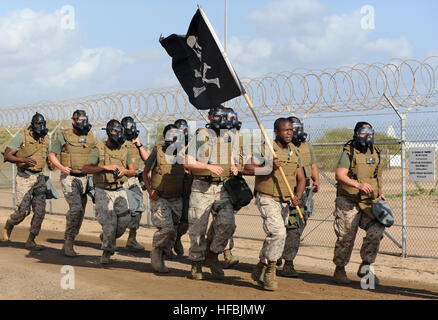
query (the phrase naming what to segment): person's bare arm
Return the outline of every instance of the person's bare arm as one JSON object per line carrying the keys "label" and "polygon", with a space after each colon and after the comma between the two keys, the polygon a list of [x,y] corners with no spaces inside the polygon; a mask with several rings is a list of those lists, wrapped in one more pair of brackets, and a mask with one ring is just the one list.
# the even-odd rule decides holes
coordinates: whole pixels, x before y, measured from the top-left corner
{"label": "person's bare arm", "polygon": [[320,187],[319,172],[318,167],[316,164],[312,164],[311,169],[311,179],[313,180],[313,184],[314,188],[313,192],[315,192],[315,193],[319,191]]}
{"label": "person's bare arm", "polygon": [[215,165],[210,164],[202,163],[198,161],[193,157],[189,155],[186,155],[185,158],[184,168],[188,170],[207,170],[214,174],[215,174],[219,176],[223,173],[224,169],[222,167]]}
{"label": "person's bare arm", "polygon": [[48,156],[49,161],[56,167],[64,174],[66,175],[70,174],[71,170],[71,168],[63,166],[59,160],[57,158],[55,153],[54,152],[50,152]]}
{"label": "person's bare arm", "polygon": [[357,181],[348,177],[348,175],[349,169],[338,167],[336,170],[335,178],[338,182],[348,186],[353,187],[366,193],[371,193],[373,190],[370,184],[366,183],[360,183]]}
{"label": "person's bare arm", "polygon": [[37,163],[34,159],[30,158],[26,158],[16,157],[17,150],[14,150],[8,147],[7,147],[4,154],[4,161],[10,162],[13,163],[24,163],[28,165],[30,167],[35,166]]}

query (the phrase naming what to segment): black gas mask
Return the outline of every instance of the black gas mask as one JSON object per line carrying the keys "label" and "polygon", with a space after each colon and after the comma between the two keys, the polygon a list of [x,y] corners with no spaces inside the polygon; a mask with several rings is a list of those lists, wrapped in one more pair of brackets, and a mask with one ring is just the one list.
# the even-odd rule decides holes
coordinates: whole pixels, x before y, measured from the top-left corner
{"label": "black gas mask", "polygon": [[114,122],[110,121],[107,125],[106,131],[109,139],[114,146],[116,147],[120,147],[126,140],[126,136],[125,136],[123,127],[118,121],[114,121]]}
{"label": "black gas mask", "polygon": [[365,152],[369,147],[370,151],[373,151],[374,137],[374,131],[371,126],[367,126],[366,125],[356,129],[354,133],[354,139],[356,147],[357,147],[360,151]]}
{"label": "black gas mask", "polygon": [[292,122],[293,130],[292,142],[295,146],[299,147],[300,146],[302,142],[306,141],[307,137],[307,133],[304,132],[304,130],[303,123],[300,121],[294,118],[290,117],[291,118],[287,118]]}
{"label": "black gas mask", "polygon": [[80,135],[87,135],[89,131],[90,131],[92,126],[88,121],[88,116],[84,113],[80,113],[71,119],[75,120],[73,126],[74,129],[77,130]]}
{"label": "black gas mask", "polygon": [[230,112],[228,115],[228,120],[231,121],[232,127],[233,128],[237,129],[235,130],[240,130],[242,125],[242,122],[240,121],[238,121],[238,116],[236,112]]}
{"label": "black gas mask", "polygon": [[178,119],[180,120],[175,121],[175,125],[177,128],[179,130],[184,133],[184,139],[186,146],[188,142],[188,126],[187,121],[183,119]]}
{"label": "black gas mask", "polygon": [[31,128],[35,139],[37,140],[46,136],[48,132],[48,130],[46,126],[46,122],[43,115],[42,115],[37,112],[32,118],[31,124]]}
{"label": "black gas mask", "polygon": [[131,140],[136,139],[139,135],[139,130],[137,130],[136,125],[136,124],[132,118],[130,117],[126,117],[122,119],[121,123],[124,129],[124,130],[127,140]]}
{"label": "black gas mask", "polygon": [[[179,129],[175,128],[172,128],[167,131],[165,135],[163,150],[166,154],[169,151],[169,152],[175,155],[180,148],[184,147],[185,139],[185,137],[184,132]],[[167,150],[170,147],[168,146],[172,146],[172,150]]]}
{"label": "black gas mask", "polygon": [[210,113],[211,119],[210,124],[206,124],[206,128],[209,128],[219,133],[220,129],[225,129],[230,130],[233,128],[233,124],[231,120],[228,120],[228,113],[226,110],[222,109],[216,109],[211,115]]}

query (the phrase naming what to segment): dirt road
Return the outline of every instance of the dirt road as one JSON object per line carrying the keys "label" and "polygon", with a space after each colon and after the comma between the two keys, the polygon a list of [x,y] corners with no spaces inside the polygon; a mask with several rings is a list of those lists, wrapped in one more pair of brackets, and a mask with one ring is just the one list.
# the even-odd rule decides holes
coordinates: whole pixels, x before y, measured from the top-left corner
{"label": "dirt road", "polygon": [[[43,251],[30,252],[24,248],[30,217],[21,225],[15,228],[10,242],[0,242],[0,299],[82,299],[86,300],[101,299],[193,299],[197,300],[210,299],[244,300],[273,299],[356,299],[360,300],[371,299],[438,299],[437,264],[433,261],[425,260],[423,267],[419,267],[411,273],[423,273],[422,281],[399,280],[381,275],[381,285],[374,290],[363,290],[360,286],[359,278],[353,274],[357,268],[357,256],[353,257],[351,267],[347,270],[354,281],[351,285],[341,286],[334,284],[331,277],[333,267],[328,254],[324,255],[320,252],[303,247],[296,260],[297,264],[296,268],[301,275],[299,279],[279,278],[279,289],[274,292],[267,292],[260,289],[250,280],[250,273],[257,260],[257,253],[260,247],[260,242],[238,239],[236,243],[235,254],[241,261],[233,270],[225,270],[226,280],[218,281],[211,279],[207,268],[204,268],[205,281],[195,281],[187,278],[190,268],[190,261],[185,257],[167,261],[171,273],[163,275],[154,274],[150,264],[150,241],[154,230],[143,228],[139,231],[139,241],[146,246],[145,252],[133,253],[123,248],[126,240],[126,235],[116,242],[119,248],[108,267],[102,267],[99,263],[100,254],[99,225],[93,221],[85,221],[82,233],[77,240],[76,250],[81,254],[73,259],[63,256],[60,250],[63,240],[64,217],[48,216],[44,222],[43,229],[36,241],[46,247]],[[74,289],[62,289],[60,285],[67,273],[61,273],[62,266],[73,266],[75,281]],[[380,265],[376,264],[376,269],[386,276],[389,272],[385,269],[389,260],[400,261],[400,257],[382,257]],[[410,269],[400,265],[392,271],[399,269],[403,272]],[[3,223],[8,212],[2,212],[0,218]],[[183,241],[187,249],[187,237]],[[427,272],[431,278],[426,278]]]}

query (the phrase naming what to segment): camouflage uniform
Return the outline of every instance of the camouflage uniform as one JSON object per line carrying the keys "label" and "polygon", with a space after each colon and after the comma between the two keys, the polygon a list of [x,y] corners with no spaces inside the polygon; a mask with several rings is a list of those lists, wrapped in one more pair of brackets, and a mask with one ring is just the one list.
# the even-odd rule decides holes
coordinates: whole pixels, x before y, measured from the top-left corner
{"label": "camouflage uniform", "polygon": [[259,258],[262,263],[266,264],[270,261],[276,261],[280,258],[285,247],[286,233],[285,224],[286,226],[289,213],[289,206],[287,202],[280,202],[268,197],[264,197],[258,193],[256,196],[256,204],[261,214],[263,221],[263,228],[266,234],[266,237],[264,241],[263,246],[259,254]]}
{"label": "camouflage uniform", "polygon": [[31,206],[34,213],[31,223],[30,233],[36,236],[39,234],[46,211],[46,187],[45,178],[41,173],[46,163],[48,148],[48,139],[47,135],[43,138],[35,140],[32,133],[32,130],[29,128],[16,135],[14,139],[9,143],[8,147],[17,151],[16,157],[31,157],[37,162],[35,166],[29,167],[23,163],[17,163],[16,188],[15,196],[16,204],[15,211],[6,222],[13,226],[18,225],[30,214]]}
{"label": "camouflage uniform", "polygon": [[343,267],[349,262],[357,233],[358,227],[366,230],[366,236],[364,237],[360,253],[363,263],[368,264],[372,264],[376,258],[385,227],[379,223],[371,223],[373,215],[371,211],[372,204],[382,193],[381,181],[380,152],[374,145],[373,153],[362,153],[355,148],[351,141],[345,145],[343,154],[338,167],[350,167],[348,175],[351,179],[368,183],[372,186],[373,190],[370,194],[365,194],[357,189],[338,182],[337,191],[337,197],[335,201],[334,222],[334,229],[337,239],[335,246],[333,262],[338,267]]}
{"label": "camouflage uniform", "polygon": [[160,198],[156,201],[150,200],[151,208],[151,219],[152,223],[158,230],[154,233],[153,238],[152,247],[157,248],[162,248],[167,256],[169,255],[176,239],[177,233],[177,227],[180,220],[183,206],[183,201],[182,197],[178,197],[174,198],[167,198],[169,199]]}
{"label": "camouflage uniform", "polygon": [[[124,183],[123,188],[128,189],[136,193],[142,197],[143,197],[143,193],[139,182],[137,177],[133,176],[135,177],[128,177],[128,181]],[[142,213],[140,213],[135,216],[133,216],[131,222],[128,227],[128,229],[133,230],[138,230],[140,226],[141,216],[142,218]]]}
{"label": "camouflage uniform", "polygon": [[61,184],[63,193],[67,202],[69,206],[69,209],[66,215],[66,229],[64,237],[66,239],[70,236],[73,240],[79,233],[79,231],[82,224],[85,212],[87,201],[87,196],[85,193],[87,182],[87,177],[77,177],[69,175],[61,174],[60,179]]}
{"label": "camouflage uniform", "polygon": [[214,231],[214,235],[210,247],[211,252],[219,253],[223,252],[226,246],[228,241],[232,236],[236,228],[235,221],[234,212],[229,194],[225,189],[222,182],[213,182],[203,181],[195,178],[192,185],[192,192],[190,198],[189,221],[189,235],[191,243],[189,254],[189,259],[193,261],[202,261],[205,259],[206,247],[206,241],[205,237],[207,229],[208,221],[211,211],[215,212],[216,216],[215,222],[213,225]]}
{"label": "camouflage uniform", "polygon": [[129,211],[127,195],[125,190],[121,189],[113,191],[104,189],[96,186],[95,191],[95,200],[97,217],[97,221],[101,224],[103,233],[102,246],[102,250],[108,251],[113,253],[116,248],[116,239],[122,236],[128,226],[131,222],[131,215]]}
{"label": "camouflage uniform", "polygon": [[[300,165],[303,167],[306,180],[306,189],[302,197],[303,205],[306,200],[306,195],[310,193],[311,186],[310,186],[312,174],[312,166],[316,161],[312,146],[307,142],[302,142],[298,148],[297,146],[297,150],[299,154],[300,161]],[[286,229],[286,235],[285,246],[282,258],[287,261],[293,261],[297,254],[300,246],[301,236],[306,226],[307,225],[303,223],[299,223],[298,228],[292,229]],[[314,208],[306,208],[302,211],[305,221],[314,213],[311,210]]]}
{"label": "camouflage uniform", "polygon": [[18,169],[16,177],[16,185],[15,198],[16,204],[14,213],[8,218],[8,223],[15,226],[22,222],[30,213],[32,208],[34,213],[31,222],[30,233],[36,236],[39,234],[46,211],[46,185],[44,175],[27,173],[22,169]]}

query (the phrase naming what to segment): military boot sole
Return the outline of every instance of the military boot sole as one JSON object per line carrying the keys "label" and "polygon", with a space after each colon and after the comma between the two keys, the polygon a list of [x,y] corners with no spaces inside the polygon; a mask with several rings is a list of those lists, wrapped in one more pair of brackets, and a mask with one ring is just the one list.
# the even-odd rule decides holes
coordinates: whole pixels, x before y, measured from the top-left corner
{"label": "military boot sole", "polygon": [[38,251],[43,250],[43,246],[39,245],[31,244],[26,243],[25,246],[26,249],[33,251]]}
{"label": "military boot sole", "polygon": [[264,290],[269,291],[274,291],[278,288],[278,284],[273,285],[269,286],[265,284],[264,283],[263,288]]}
{"label": "military boot sole", "polygon": [[132,250],[141,251],[145,249],[143,246],[137,243],[138,244],[133,244],[127,243],[125,247]]}
{"label": "military boot sole", "polygon": [[72,253],[67,251],[63,248],[63,252],[65,256],[70,257],[76,257],[77,255],[77,253],[75,252]]}
{"label": "military boot sole", "polygon": [[223,268],[225,269],[229,269],[238,264],[239,262],[240,261],[236,259],[234,260],[233,260],[229,262],[225,261],[224,264]]}
{"label": "military boot sole", "polygon": [[190,274],[189,277],[190,279],[197,280],[203,280],[203,275],[201,274],[194,274],[196,275]]}
{"label": "military boot sole", "polygon": [[288,273],[280,272],[279,275],[283,277],[292,278],[298,278],[299,276],[299,274],[295,272],[296,273],[292,273],[286,272]]}

